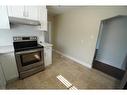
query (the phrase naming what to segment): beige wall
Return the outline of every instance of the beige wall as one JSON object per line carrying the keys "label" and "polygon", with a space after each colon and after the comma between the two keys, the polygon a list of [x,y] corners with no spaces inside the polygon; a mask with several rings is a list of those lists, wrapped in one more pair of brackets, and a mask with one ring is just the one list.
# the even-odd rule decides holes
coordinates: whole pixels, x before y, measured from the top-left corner
{"label": "beige wall", "polygon": [[99,28],[101,20],[105,19],[118,15],[126,15],[127,13],[127,7],[81,7],[67,12],[63,14],[55,16],[54,23],[55,24],[54,31],[53,40],[54,38],[54,45],[55,49],[77,60],[82,64],[90,67],[92,66],[92,62],[96,45],[97,35],[98,37]]}
{"label": "beige wall", "polygon": [[53,15],[49,15],[48,13],[48,21],[53,21],[54,20],[54,16]]}

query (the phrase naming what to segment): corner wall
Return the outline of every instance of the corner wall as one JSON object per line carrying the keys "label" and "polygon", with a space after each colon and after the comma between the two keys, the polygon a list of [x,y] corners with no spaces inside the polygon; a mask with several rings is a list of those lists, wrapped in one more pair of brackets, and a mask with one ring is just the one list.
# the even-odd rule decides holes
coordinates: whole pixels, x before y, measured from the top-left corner
{"label": "corner wall", "polygon": [[92,63],[96,46],[96,43],[99,31],[100,22],[105,19],[116,16],[117,15],[126,15],[127,13],[127,7],[78,7],[73,10],[67,12],[63,14],[55,16],[54,23],[55,21],[54,34],[54,48],[58,51],[62,52],[62,53],[71,57],[75,59],[80,61],[82,65],[88,66],[88,65],[92,66]]}

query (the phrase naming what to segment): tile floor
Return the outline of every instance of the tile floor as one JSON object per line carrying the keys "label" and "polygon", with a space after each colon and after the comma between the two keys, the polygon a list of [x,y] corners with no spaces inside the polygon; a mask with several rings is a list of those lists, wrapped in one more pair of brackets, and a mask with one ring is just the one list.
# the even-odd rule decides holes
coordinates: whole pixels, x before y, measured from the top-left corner
{"label": "tile floor", "polygon": [[119,80],[116,79],[101,72],[94,69],[91,69],[87,68],[84,66],[69,59],[58,54],[53,52],[53,64],[49,66],[45,69],[45,71],[40,72],[36,74],[26,78],[22,80],[18,80],[7,84],[7,89],[68,89],[55,77],[59,74],[63,76],[78,89],[112,89],[117,88],[117,87],[119,84]]}

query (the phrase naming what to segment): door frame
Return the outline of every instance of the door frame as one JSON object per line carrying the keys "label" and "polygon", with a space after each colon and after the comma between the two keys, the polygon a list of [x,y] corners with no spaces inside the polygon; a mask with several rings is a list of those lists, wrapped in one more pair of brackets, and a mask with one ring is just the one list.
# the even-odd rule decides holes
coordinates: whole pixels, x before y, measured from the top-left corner
{"label": "door frame", "polygon": [[98,36],[97,38],[95,50],[93,59],[92,66],[93,68],[94,61],[96,57],[97,51],[99,49],[99,45],[98,42],[99,44],[101,40],[101,36],[103,27],[103,19],[100,23]]}
{"label": "door frame", "polygon": [[127,84],[127,69],[126,71],[122,80],[121,79],[120,87],[118,88],[122,89],[125,89],[125,85]]}

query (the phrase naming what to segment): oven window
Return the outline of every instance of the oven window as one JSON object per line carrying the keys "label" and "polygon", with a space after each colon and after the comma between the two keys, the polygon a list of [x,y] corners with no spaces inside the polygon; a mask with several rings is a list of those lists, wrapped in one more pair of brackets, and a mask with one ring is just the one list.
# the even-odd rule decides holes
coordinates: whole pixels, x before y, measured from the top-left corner
{"label": "oven window", "polygon": [[41,51],[37,51],[39,52],[35,52],[24,54],[23,54],[19,57],[21,57],[21,62],[22,66],[25,66],[36,63],[37,62],[41,61]]}

